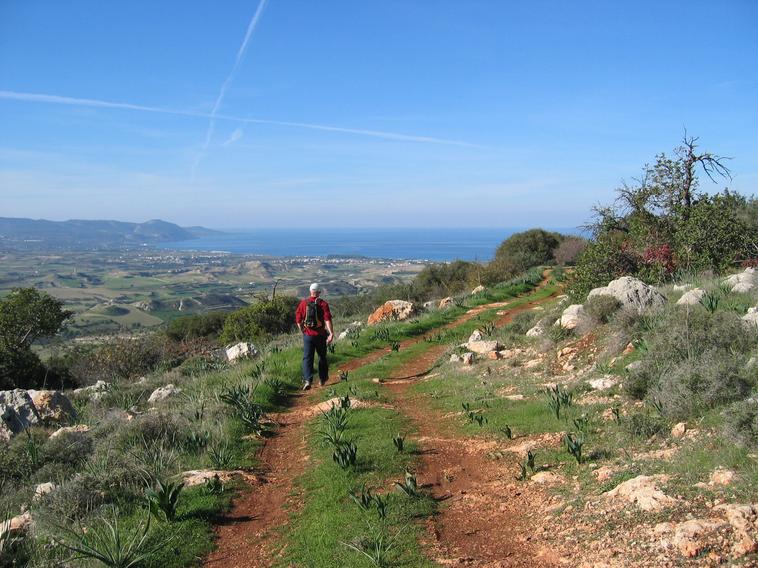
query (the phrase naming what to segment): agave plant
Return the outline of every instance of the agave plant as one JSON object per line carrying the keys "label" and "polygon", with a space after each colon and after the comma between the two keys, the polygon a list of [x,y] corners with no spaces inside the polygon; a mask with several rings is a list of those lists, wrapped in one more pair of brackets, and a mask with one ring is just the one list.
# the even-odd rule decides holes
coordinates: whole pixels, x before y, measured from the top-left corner
{"label": "agave plant", "polygon": [[367,537],[350,543],[342,542],[342,545],[362,555],[369,560],[371,564],[379,568],[384,568],[390,565],[391,553],[395,547],[397,538],[400,533],[400,531],[390,538],[388,538],[383,529],[373,530],[371,535]]}
{"label": "agave plant", "polygon": [[405,478],[403,482],[396,482],[395,485],[399,488],[409,497],[415,497],[419,496],[417,480],[416,476],[412,473],[406,470],[405,474]]}
{"label": "agave plant", "polygon": [[343,397],[339,398],[339,406],[341,409],[348,410],[351,406],[351,400],[348,394],[347,394]]}
{"label": "agave plant", "polygon": [[208,455],[211,462],[215,469],[222,470],[226,470],[230,469],[234,462],[234,454],[227,441],[216,443],[209,446],[208,451]]}
{"label": "agave plant", "polygon": [[518,476],[517,475],[515,479],[518,481],[526,481],[528,478],[528,474],[527,465],[526,461],[523,462],[518,464],[520,472]]}
{"label": "agave plant", "polygon": [[590,415],[586,413],[582,413],[579,417],[573,419],[574,426],[578,431],[582,433],[586,433],[589,427],[591,420]]}
{"label": "agave plant", "polygon": [[405,437],[400,435],[401,434],[397,434],[393,439],[393,443],[396,448],[398,452],[402,453],[404,450],[404,443]]}
{"label": "agave plant", "polygon": [[271,390],[275,398],[280,399],[284,397],[287,392],[287,388],[285,383],[281,379],[274,377],[269,377],[264,380],[264,384]]}
{"label": "agave plant", "polygon": [[535,454],[530,450],[527,451],[526,462],[526,466],[533,474],[535,471]]}
{"label": "agave plant", "polygon": [[582,450],[584,442],[584,438],[581,432],[575,435],[571,433],[566,433],[564,440],[568,451],[576,460],[579,465],[583,462]]}
{"label": "agave plant", "polygon": [[349,375],[349,371],[343,370],[339,370],[339,374],[338,374],[340,382],[341,381],[348,381]]}
{"label": "agave plant", "polygon": [[355,466],[357,459],[357,447],[353,440],[343,443],[337,447],[335,449],[332,456],[335,463],[336,463],[343,469],[347,469]]}
{"label": "agave plant", "polygon": [[611,407],[611,413],[616,424],[620,424],[621,422],[621,409],[620,405],[617,403]]}
{"label": "agave plant", "polygon": [[367,511],[371,508],[374,502],[374,497],[371,492],[371,490],[367,488],[364,483],[361,487],[360,492],[350,492],[349,494],[352,499],[362,510]]}
{"label": "agave plant", "polygon": [[395,352],[399,352],[401,346],[400,342],[396,341],[395,341],[391,343],[390,348],[391,346],[391,351]]}
{"label": "agave plant", "polygon": [[156,519],[172,522],[176,519],[176,515],[178,508],[179,497],[184,487],[184,483],[177,483],[169,482],[165,483],[158,481],[155,489],[151,488],[147,489],[145,494],[147,499],[150,512]]}
{"label": "agave plant", "polygon": [[721,299],[721,295],[713,291],[707,291],[698,302],[711,314],[715,313],[718,309]]}
{"label": "agave plant", "polygon": [[211,495],[220,495],[224,493],[225,489],[224,484],[220,478],[217,472],[214,476],[206,479],[204,485],[205,492]]}
{"label": "agave plant", "polygon": [[514,439],[513,438],[513,432],[511,428],[508,424],[505,424],[501,429],[501,430],[508,440]]}
{"label": "agave plant", "polygon": [[552,411],[556,418],[556,419],[560,419],[561,411],[564,408],[572,406],[573,400],[573,395],[558,385],[546,388],[547,402],[548,406]]}
{"label": "agave plant", "polygon": [[75,554],[73,560],[94,560],[109,568],[135,568],[143,564],[151,555],[167,546],[171,537],[153,541],[149,538],[150,528],[150,513],[148,512],[144,521],[136,524],[132,529],[124,528],[120,523],[118,509],[113,508],[110,518],[103,516],[87,527],[80,526],[76,529],[58,526],[59,534],[55,540],[60,545]]}
{"label": "agave plant", "polygon": [[332,407],[327,411],[322,411],[322,418],[327,425],[334,428],[336,430],[343,430],[347,427],[348,419],[349,419],[348,408],[341,406],[332,405]]}
{"label": "agave plant", "polygon": [[380,521],[386,519],[387,509],[387,500],[378,495],[374,495],[373,498],[374,505],[376,506],[377,514]]}

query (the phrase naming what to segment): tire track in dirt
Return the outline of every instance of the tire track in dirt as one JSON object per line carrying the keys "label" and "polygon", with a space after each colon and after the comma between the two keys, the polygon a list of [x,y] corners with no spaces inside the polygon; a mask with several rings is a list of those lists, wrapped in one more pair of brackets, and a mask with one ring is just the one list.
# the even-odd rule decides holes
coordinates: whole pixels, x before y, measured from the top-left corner
{"label": "tire track in dirt", "polygon": [[[511,481],[510,474],[502,464],[486,458],[490,443],[480,439],[462,437],[450,422],[441,420],[440,414],[429,407],[425,396],[408,396],[408,389],[413,380],[427,374],[445,350],[444,346],[435,347],[395,371],[391,380],[384,385],[392,392],[394,407],[413,420],[418,430],[421,464],[417,474],[420,482],[441,505],[437,515],[427,522],[426,544],[437,562],[443,565],[456,564],[486,568],[557,566],[560,558],[537,543],[530,527],[521,520],[523,511],[534,507],[531,497],[518,485]],[[497,322],[498,326],[506,325],[515,316],[551,299],[553,296],[507,311]]]}
{"label": "tire track in dirt", "polygon": [[[307,423],[313,418],[307,409],[317,403],[316,391],[295,394],[291,399],[291,409],[270,416],[278,426],[276,432],[259,447],[256,455],[259,465],[256,469],[258,480],[250,490],[242,493],[235,499],[231,510],[216,521],[217,548],[205,558],[203,565],[212,568],[267,568],[275,564],[278,547],[278,533],[289,521],[291,512],[297,508],[304,498],[294,481],[305,472],[310,458],[307,447]],[[419,336],[401,341],[401,349],[415,344],[434,333],[461,325],[485,311],[506,306],[511,300],[483,305],[470,310],[455,320]],[[401,376],[417,376],[429,369],[446,350],[445,345],[434,345],[417,358],[401,367]],[[340,365],[339,370],[351,371],[372,363],[392,352],[390,348],[378,350]],[[414,414],[410,404],[398,404],[398,408],[422,425],[429,420],[438,420],[430,414]],[[517,309],[523,311],[533,308],[535,301]],[[398,385],[394,392],[401,394],[406,385]],[[547,284],[546,277],[536,290]],[[430,471],[439,470],[430,463]],[[429,435],[440,435],[431,429]],[[399,396],[398,403],[403,403],[403,397]],[[337,380],[333,375],[330,382]]]}

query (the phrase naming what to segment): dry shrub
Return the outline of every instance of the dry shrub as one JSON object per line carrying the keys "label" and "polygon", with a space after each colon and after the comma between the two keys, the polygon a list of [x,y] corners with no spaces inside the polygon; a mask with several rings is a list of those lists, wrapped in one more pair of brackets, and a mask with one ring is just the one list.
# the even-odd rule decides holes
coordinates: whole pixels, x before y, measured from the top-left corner
{"label": "dry shrub", "polygon": [[604,324],[608,323],[612,316],[618,312],[621,304],[615,297],[607,295],[599,295],[588,299],[584,304],[584,310],[597,324]]}

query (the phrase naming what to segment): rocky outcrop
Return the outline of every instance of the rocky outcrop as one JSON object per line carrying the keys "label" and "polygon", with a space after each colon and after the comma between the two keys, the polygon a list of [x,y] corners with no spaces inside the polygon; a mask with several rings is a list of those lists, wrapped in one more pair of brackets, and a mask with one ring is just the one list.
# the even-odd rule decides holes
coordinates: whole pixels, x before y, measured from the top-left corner
{"label": "rocky outcrop", "polygon": [[153,391],[148,400],[148,404],[154,404],[158,402],[163,401],[182,392],[182,389],[179,388],[172,384],[168,384]]}
{"label": "rocky outcrop", "polygon": [[607,295],[616,298],[624,309],[633,309],[640,313],[650,309],[661,308],[666,302],[666,298],[655,288],[646,284],[640,280],[629,276],[625,276],[612,281],[606,287],[596,288],[589,292],[588,299],[600,295]]}
{"label": "rocky outcrop", "polygon": [[441,299],[438,305],[438,309],[444,309],[453,305],[453,298],[451,297],[448,297]]}
{"label": "rocky outcrop", "polygon": [[45,424],[52,424],[70,421],[76,419],[76,411],[72,403],[64,394],[59,391],[51,390],[29,390],[27,392],[31,398],[37,410],[40,417]]}
{"label": "rocky outcrop", "polygon": [[731,291],[737,293],[744,293],[752,291],[758,284],[758,275],[754,268],[750,267],[739,273],[730,276],[723,281],[727,286],[731,287]]}
{"label": "rocky outcrop", "polygon": [[547,327],[544,321],[540,321],[526,332],[526,336],[531,337],[539,337],[544,336],[547,332]]}
{"label": "rocky outcrop", "polygon": [[92,400],[99,400],[105,396],[110,389],[111,385],[105,381],[99,380],[94,384],[86,387],[78,388],[73,391],[75,395],[85,396]]}
{"label": "rocky outcrop", "polygon": [[77,438],[83,438],[90,430],[90,426],[83,424],[73,426],[60,428],[54,432],[50,435],[50,439],[54,439],[61,436],[69,436]]}
{"label": "rocky outcrop", "polygon": [[482,341],[484,337],[481,331],[477,329],[471,333],[471,334],[468,340],[468,342],[477,341]]}
{"label": "rocky outcrop", "polygon": [[664,508],[674,504],[675,500],[663,493],[658,487],[658,483],[666,481],[668,478],[663,475],[646,476],[642,475],[626,481],[604,494],[609,499],[622,501],[636,505],[640,509],[644,511],[651,512],[659,511]]}
{"label": "rocky outcrop", "polygon": [[368,325],[374,325],[382,322],[391,321],[402,321],[410,318],[417,312],[413,303],[401,300],[389,300],[373,312],[369,317],[367,321]]}
{"label": "rocky outcrop", "polygon": [[29,394],[24,389],[16,389],[7,391],[0,391],[0,439],[8,440],[15,434],[19,433],[30,427],[41,423],[41,418]]}
{"label": "rocky outcrop", "polygon": [[710,537],[726,524],[723,522],[710,519],[693,519],[680,523],[667,522],[658,524],[654,529],[655,534],[663,536],[661,543],[664,548],[672,547],[678,549],[683,556],[690,558],[697,556],[707,548]]}
{"label": "rocky outcrop", "polygon": [[22,514],[0,522],[0,541],[4,541],[8,536],[13,537],[18,537],[29,531],[33,523],[31,513],[28,511]]}
{"label": "rocky outcrop", "polygon": [[479,294],[485,291],[485,287],[481,285],[479,285],[473,289],[471,293],[471,295],[474,295]]}
{"label": "rocky outcrop", "polygon": [[758,307],[752,307],[748,309],[748,313],[742,317],[742,320],[749,324],[758,326]]}
{"label": "rocky outcrop", "polygon": [[695,305],[699,303],[701,299],[705,296],[706,292],[703,288],[696,288],[683,294],[681,298],[676,302],[676,305]]}
{"label": "rocky outcrop", "polygon": [[492,340],[488,341],[484,340],[476,340],[474,341],[470,341],[463,346],[469,350],[469,351],[478,354],[485,355],[492,352],[496,352],[502,348],[498,341]]}
{"label": "rocky outcrop", "polygon": [[53,492],[58,487],[56,483],[50,482],[38,484],[35,488],[33,499],[38,500],[47,495]]}
{"label": "rocky outcrop", "polygon": [[251,359],[256,357],[260,354],[254,344],[246,342],[239,342],[239,343],[225,347],[225,353],[226,357],[229,362],[235,362],[246,359]]}
{"label": "rocky outcrop", "polygon": [[588,380],[587,383],[595,390],[607,390],[612,388],[617,385],[620,381],[620,377],[616,377],[611,375],[606,375],[606,376],[599,378]]}
{"label": "rocky outcrop", "polygon": [[560,318],[555,323],[555,325],[571,330],[589,323],[591,318],[585,312],[583,305],[579,304],[575,304],[567,307],[563,312]]}

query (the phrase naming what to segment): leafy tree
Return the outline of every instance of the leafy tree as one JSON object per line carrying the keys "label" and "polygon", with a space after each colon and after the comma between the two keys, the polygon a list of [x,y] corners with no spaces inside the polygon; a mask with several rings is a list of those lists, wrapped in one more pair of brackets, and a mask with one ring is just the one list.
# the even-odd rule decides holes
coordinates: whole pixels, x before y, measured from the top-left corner
{"label": "leafy tree", "polygon": [[671,279],[677,270],[706,270],[723,271],[739,260],[749,261],[758,251],[758,209],[753,198],[749,200],[728,191],[709,195],[700,190],[697,172],[702,171],[713,181],[717,177],[731,179],[730,170],[723,164],[727,158],[698,150],[697,139],[685,134],[683,141],[671,157],[659,153],[654,164],[645,167],[641,178],[618,189],[615,205],[595,208],[595,220],[587,227],[594,237],[579,258],[570,291],[575,300],[581,300],[591,288],[606,284],[609,280],[625,274],[631,274],[652,283]]}
{"label": "leafy tree", "polygon": [[266,341],[273,335],[290,332],[294,326],[294,312],[300,300],[290,296],[278,296],[273,299],[261,301],[231,313],[226,318],[220,340],[224,343],[232,343],[242,341]]}
{"label": "leafy tree", "polygon": [[12,290],[8,296],[0,301],[0,388],[30,388],[39,384],[44,378],[44,367],[31,349],[32,344],[39,339],[52,336],[61,330],[65,321],[73,315],[70,311],[63,309],[61,301],[33,288],[17,288]]}
{"label": "leafy tree", "polygon": [[539,229],[531,229],[527,231],[514,234],[501,243],[496,252],[493,260],[488,267],[487,274],[487,281],[492,282],[501,281],[522,273],[533,267],[551,263],[554,257],[553,253],[560,243],[562,238],[560,234]]}
{"label": "leafy tree", "polygon": [[190,339],[207,338],[214,338],[218,336],[223,329],[228,312],[212,312],[207,314],[199,314],[180,317],[173,320],[169,323],[166,332],[167,336],[176,341],[185,341]]}

